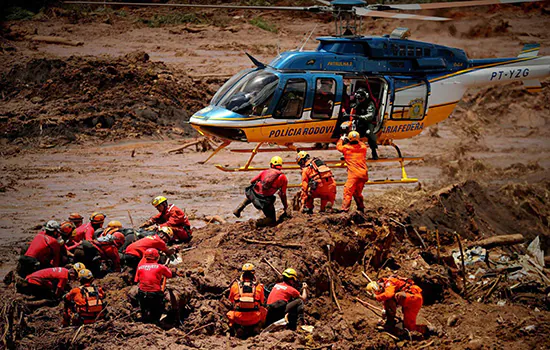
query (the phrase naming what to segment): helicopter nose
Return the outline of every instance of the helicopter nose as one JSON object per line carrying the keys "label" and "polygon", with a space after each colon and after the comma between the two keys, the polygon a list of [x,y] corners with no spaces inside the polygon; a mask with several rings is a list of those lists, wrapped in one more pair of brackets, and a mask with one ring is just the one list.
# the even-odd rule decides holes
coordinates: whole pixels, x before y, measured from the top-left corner
{"label": "helicopter nose", "polygon": [[233,112],[223,108],[213,106],[209,106],[196,112],[190,119],[191,126],[197,130],[202,135],[206,134],[226,139],[247,142],[247,136],[243,129],[239,128],[239,121],[243,120],[244,116]]}

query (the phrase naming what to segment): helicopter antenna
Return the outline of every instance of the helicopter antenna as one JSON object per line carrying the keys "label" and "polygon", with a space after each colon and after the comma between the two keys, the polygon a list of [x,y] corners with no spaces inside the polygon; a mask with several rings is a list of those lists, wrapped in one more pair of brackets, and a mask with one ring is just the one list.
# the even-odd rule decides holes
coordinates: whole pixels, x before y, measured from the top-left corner
{"label": "helicopter antenna", "polygon": [[300,48],[299,51],[301,52],[309,40],[311,36],[315,30],[317,26],[317,24],[315,24],[315,26],[308,36],[303,44]]}

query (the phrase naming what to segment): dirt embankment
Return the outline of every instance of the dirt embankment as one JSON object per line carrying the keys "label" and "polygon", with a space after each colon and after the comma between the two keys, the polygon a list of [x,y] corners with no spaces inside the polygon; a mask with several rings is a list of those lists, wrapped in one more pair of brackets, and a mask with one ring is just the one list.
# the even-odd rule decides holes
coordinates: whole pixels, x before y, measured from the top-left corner
{"label": "dirt embankment", "polygon": [[100,139],[107,141],[157,135],[161,138],[168,135],[188,136],[193,132],[187,122],[191,114],[206,105],[215,91],[215,86],[195,81],[183,73],[158,62],[150,62],[146,52],[136,52],[120,58],[73,57],[66,59],[30,59],[3,72],[0,81],[3,99],[0,109],[1,126],[0,130],[1,136],[13,144],[24,145],[35,144],[38,140],[44,147]]}
{"label": "dirt embankment", "polygon": [[[339,349],[417,348],[426,345],[436,348],[475,348],[479,343],[489,347],[530,348],[537,346],[549,346],[547,334],[550,329],[550,305],[546,295],[548,287],[529,276],[514,280],[505,274],[498,287],[480,303],[473,301],[475,288],[480,289],[482,298],[496,279],[488,279],[489,283],[477,285],[478,280],[468,280],[471,305],[465,302],[464,280],[457,266],[435,258],[437,228],[443,256],[456,248],[453,232],[459,232],[464,244],[498,234],[517,233],[519,228],[529,242],[535,234],[544,237],[543,249],[548,250],[549,228],[544,221],[548,216],[548,183],[496,188],[473,181],[467,181],[422,196],[408,207],[397,211],[381,206],[371,206],[366,214],[312,216],[297,214],[274,228],[257,229],[252,221],[223,225],[209,225],[195,232],[193,244],[198,248],[185,253],[178,268],[182,276],[170,281],[167,289],[171,290],[168,316],[164,321],[164,329],[139,323],[135,303],[128,296],[136,288],[127,285],[128,276],[115,274],[97,282],[108,290],[110,319],[81,329],[59,329],[60,307],[45,307],[35,311],[23,310],[23,321],[14,323],[22,326],[11,330],[17,348],[32,348],[39,344],[43,349],[66,348],[101,348],[107,345],[111,348],[170,347],[217,348],[229,346],[241,349],[267,346],[275,349],[298,348],[316,348],[329,345]],[[297,268],[312,290],[306,309],[306,322],[315,327],[313,333],[282,331],[270,332],[245,340],[225,337],[228,327],[225,314],[228,310],[227,289],[243,263],[252,261],[257,267],[257,276],[268,288],[279,279],[264,261],[264,257],[281,270],[290,266]],[[360,275],[364,269],[374,278],[396,273],[413,278],[423,290],[425,305],[420,314],[419,323],[430,325],[431,335],[429,339],[395,340],[374,330],[378,318],[355,301],[356,297],[366,300],[364,288],[368,282]],[[10,289],[1,288],[8,318],[21,315]],[[512,261],[526,252],[522,246],[491,249],[491,255],[512,256]],[[511,285],[518,282],[529,287],[510,294]],[[467,267],[467,274],[477,274],[476,267]],[[506,307],[498,306],[496,302],[504,302]],[[333,299],[338,299],[341,312]],[[384,203],[382,196],[377,203]]]}

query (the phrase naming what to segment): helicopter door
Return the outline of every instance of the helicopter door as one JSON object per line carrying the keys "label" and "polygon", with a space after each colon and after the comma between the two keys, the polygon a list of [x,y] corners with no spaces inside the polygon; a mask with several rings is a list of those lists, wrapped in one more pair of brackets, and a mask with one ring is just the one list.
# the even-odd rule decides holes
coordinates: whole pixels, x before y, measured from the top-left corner
{"label": "helicopter door", "polygon": [[426,79],[385,77],[390,83],[391,94],[390,95],[390,106],[387,120],[385,122],[382,131],[384,138],[398,139],[411,137],[422,132],[422,121],[428,111],[428,98],[430,94],[430,84]]}
{"label": "helicopter door", "polygon": [[343,81],[342,76],[336,75],[320,75],[312,77],[313,87],[314,88],[312,100],[308,100],[311,112],[310,118],[314,120],[325,120],[338,118],[340,112]]}

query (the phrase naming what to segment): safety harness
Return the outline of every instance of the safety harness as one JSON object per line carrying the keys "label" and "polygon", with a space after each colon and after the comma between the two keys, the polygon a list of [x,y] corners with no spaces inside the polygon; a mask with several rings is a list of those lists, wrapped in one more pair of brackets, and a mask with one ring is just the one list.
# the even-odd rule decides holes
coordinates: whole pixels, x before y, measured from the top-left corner
{"label": "safety harness", "polygon": [[403,286],[399,288],[396,289],[396,293],[399,292],[404,292],[412,294],[415,294],[422,293],[422,289],[415,284],[413,280],[409,278],[405,278],[398,276],[392,276],[392,278],[397,279],[403,282],[404,282]]}
{"label": "safety harness", "polygon": [[324,181],[329,182],[333,177],[332,173],[330,169],[321,159],[317,158],[313,158],[307,166],[315,172],[313,176],[308,183],[309,190],[313,191],[317,189],[319,184]]}
{"label": "safety harness", "polygon": [[103,310],[104,307],[103,302],[100,297],[98,287],[94,285],[90,286],[85,286],[80,289],[82,295],[85,300],[85,305],[81,305],[77,306],[77,312],[81,319],[83,324],[89,324],[94,323],[99,315]]}
{"label": "safety harness", "polygon": [[238,281],[239,293],[239,297],[235,304],[235,310],[242,312],[248,312],[255,311],[259,310],[259,301],[255,299],[256,289],[257,285],[255,281]]}

